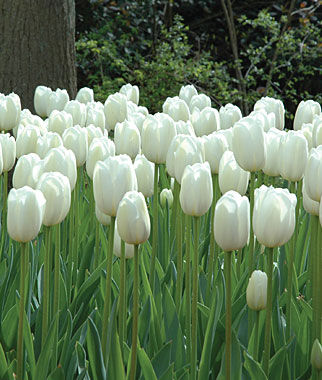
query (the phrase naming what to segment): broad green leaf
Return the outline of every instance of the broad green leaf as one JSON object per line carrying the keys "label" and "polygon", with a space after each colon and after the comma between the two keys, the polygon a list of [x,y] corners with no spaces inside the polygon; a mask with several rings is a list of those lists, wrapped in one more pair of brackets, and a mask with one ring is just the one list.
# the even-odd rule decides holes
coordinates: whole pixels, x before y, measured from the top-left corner
{"label": "broad green leaf", "polygon": [[88,326],[87,335],[87,346],[89,357],[89,362],[93,377],[93,380],[106,380],[106,372],[104,366],[103,357],[99,335],[96,327],[90,316],[89,316],[87,326]]}
{"label": "broad green leaf", "polygon": [[170,364],[171,356],[171,352],[172,342],[167,342],[157,353],[153,358],[151,361],[156,375],[158,378],[168,372]]}
{"label": "broad green leaf", "polygon": [[5,374],[7,371],[8,365],[6,359],[5,354],[3,350],[1,343],[0,345],[0,378],[2,378]]}
{"label": "broad green leaf", "polygon": [[248,351],[244,351],[244,357],[245,361],[244,362],[244,366],[251,377],[251,379],[262,380],[267,380],[267,377],[263,371],[259,363],[252,358],[247,352]]}
{"label": "broad green leaf", "polygon": [[284,363],[286,354],[286,350],[285,346],[281,348],[280,348],[270,360],[269,363],[269,374],[270,378],[278,380],[282,380],[283,370]]}
{"label": "broad green leaf", "polygon": [[61,368],[63,367],[58,367],[48,376],[47,380],[66,380],[65,374],[63,369]]}
{"label": "broad green leaf", "polygon": [[30,328],[29,321],[28,321],[26,313],[24,313],[24,329],[23,334],[24,342],[27,353],[28,358],[28,362],[30,367],[32,377],[34,377],[35,372],[36,368],[36,361],[34,351],[34,347],[33,340]]}
{"label": "broad green leaf", "polygon": [[5,349],[8,350],[12,349],[16,347],[16,343],[18,327],[18,309],[16,305],[14,305],[8,312],[5,317],[1,324],[1,333],[2,341],[5,345]]}
{"label": "broad green leaf", "polygon": [[151,362],[148,356],[144,350],[143,348],[138,347],[138,357],[140,365],[142,371],[143,379],[156,380],[157,380],[157,377],[155,373]]}

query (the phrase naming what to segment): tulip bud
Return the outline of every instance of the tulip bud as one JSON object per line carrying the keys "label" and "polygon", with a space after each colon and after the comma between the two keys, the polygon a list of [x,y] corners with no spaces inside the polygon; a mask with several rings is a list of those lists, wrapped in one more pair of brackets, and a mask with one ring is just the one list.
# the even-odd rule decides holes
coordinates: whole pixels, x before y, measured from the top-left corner
{"label": "tulip bud", "polygon": [[306,212],[312,215],[319,216],[319,211],[320,203],[313,200],[308,196],[305,185],[305,180],[303,177],[302,189],[303,203],[303,207]]}
{"label": "tulip bud", "polygon": [[139,101],[139,90],[138,86],[134,85],[133,87],[130,83],[127,84],[122,86],[119,92],[122,94],[124,94],[126,96],[127,100],[131,101],[137,105],[138,105]]}
{"label": "tulip bud", "polygon": [[305,171],[305,184],[308,196],[314,201],[319,202],[321,198],[322,194],[322,144],[316,148],[312,148],[309,155]]}
{"label": "tulip bud", "polygon": [[19,158],[15,167],[12,180],[13,186],[13,187],[17,189],[22,187],[28,184],[28,180],[33,167],[36,163],[40,161],[40,157],[35,153],[29,153],[31,154],[24,155]]}
{"label": "tulip bud", "polygon": [[105,226],[106,226],[110,225],[111,219],[111,217],[109,215],[105,214],[98,208],[97,204],[95,204],[95,211],[96,217],[99,222],[100,223]]}
{"label": "tulip bud", "polygon": [[249,238],[250,228],[250,206],[248,198],[246,196],[242,196],[238,193],[234,191],[229,191],[222,196],[216,203],[214,219],[214,236],[217,243],[224,251],[231,251],[241,249],[246,245]]}
{"label": "tulip bud", "polygon": [[222,156],[219,163],[218,180],[221,193],[223,194],[231,190],[235,191],[244,196],[247,190],[250,177],[250,173],[244,170],[240,167],[235,159],[233,152],[229,151],[225,151]]}
{"label": "tulip bud", "polygon": [[265,164],[266,156],[266,149],[264,132],[262,127],[258,121],[250,117],[246,117],[235,123],[233,130],[233,149],[234,155],[240,167],[247,171],[254,172],[263,168]]}
{"label": "tulip bud", "polygon": [[16,142],[16,153],[18,158],[22,156],[27,154],[36,152],[37,142],[38,137],[40,136],[40,132],[38,128],[37,127],[32,125],[27,125],[29,126],[24,127],[18,135]]}
{"label": "tulip bud", "polygon": [[211,206],[213,198],[213,188],[210,167],[209,162],[199,163],[186,166],[182,176],[180,194],[180,202],[183,212],[188,215],[195,216],[201,216],[205,214]]}
{"label": "tulip bud", "polygon": [[267,97],[263,97],[255,103],[254,108],[255,111],[259,110],[264,109],[268,114],[272,112],[275,114],[275,127],[278,129],[283,130],[285,121],[284,117],[285,115],[285,111],[284,106],[281,100],[273,98]]}
{"label": "tulip bud", "polygon": [[280,143],[281,138],[286,132],[279,130],[275,128],[271,128],[265,135],[266,153],[266,157],[265,164],[262,170],[267,175],[277,177],[280,173],[280,159],[279,155]]}
{"label": "tulip bud", "polygon": [[168,205],[168,207],[171,208],[173,203],[173,194],[171,189],[167,189],[165,188],[161,191],[160,196],[160,202],[162,207],[165,208],[166,206],[167,203]]}
{"label": "tulip bud", "polygon": [[[101,129],[100,128],[95,126],[92,124],[90,125],[89,125],[85,128],[87,135],[88,146],[89,148],[94,138],[101,138],[103,137],[103,133]],[[108,137],[108,136],[109,135],[105,136]]]}
{"label": "tulip bud", "polygon": [[190,117],[190,114],[188,106],[185,101],[177,97],[172,98],[168,97],[164,103],[162,107],[164,113],[168,114],[174,121],[178,121],[180,120],[184,121],[188,121]]}
{"label": "tulip bud", "polygon": [[46,226],[50,226],[58,224],[62,222],[66,217],[69,211],[71,202],[71,191],[70,184],[68,178],[59,172],[49,172],[42,174],[37,185],[37,189],[42,192],[46,199],[46,205],[45,212],[43,218],[43,224]]}
{"label": "tulip bud", "polygon": [[315,368],[318,372],[322,371],[322,347],[318,339],[316,338],[313,344],[311,354],[311,363],[314,369]]}
{"label": "tulip bud", "polygon": [[183,100],[189,105],[192,97],[195,95],[198,95],[198,93],[194,86],[192,85],[185,85],[187,86],[182,86],[179,93],[179,98]]}
{"label": "tulip bud", "polygon": [[54,110],[50,115],[48,121],[48,131],[57,133],[61,136],[62,136],[65,130],[72,127],[73,125],[73,120],[72,115],[64,111],[60,111]]}
{"label": "tulip bud", "polygon": [[260,311],[266,308],[267,298],[267,277],[266,273],[259,270],[255,270],[250,277],[246,292],[246,296],[247,302],[249,308],[256,311]]}
{"label": "tulip bud", "polygon": [[141,138],[140,133],[138,129],[135,124],[126,120],[122,123],[117,123],[115,127],[114,134],[114,139],[116,154],[128,154],[132,160],[140,153],[141,147]]}
{"label": "tulip bud", "polygon": [[220,125],[219,112],[215,109],[210,107],[206,107],[200,111],[198,108],[195,108],[191,116],[191,122],[193,126],[196,135],[199,136],[209,135],[211,133],[220,129]]}
{"label": "tulip bud", "polygon": [[[13,131],[17,131],[17,130],[20,125],[26,126],[31,124],[37,126],[41,130],[45,129],[44,128],[44,122],[41,117],[31,114],[31,112],[27,109],[23,109],[20,114],[20,118],[18,127],[16,127],[15,127]],[[47,129],[44,131],[47,132]]]}
{"label": "tulip bud", "polygon": [[106,121],[106,125],[108,130],[114,130],[115,125],[119,122],[123,122],[127,117],[127,100],[126,96],[120,93],[109,95],[104,105],[104,110]]}
{"label": "tulip bud", "polygon": [[10,130],[17,126],[20,118],[21,109],[21,105],[19,96],[14,93],[9,94],[11,95],[5,96],[0,96],[0,130]]}
{"label": "tulip bud", "polygon": [[268,114],[265,110],[266,109],[260,109],[256,111],[253,111],[248,115],[258,121],[261,125],[264,131],[264,132],[268,132],[271,128],[275,128],[275,114],[272,112]]}
{"label": "tulip bud", "polygon": [[93,180],[93,174],[95,166],[98,161],[103,161],[109,157],[115,155],[115,146],[113,141],[105,137],[99,138],[94,138],[91,144],[88,152],[88,156],[86,162],[86,170],[89,177]]}
{"label": "tulip bud", "polygon": [[69,96],[66,90],[64,88],[63,90],[58,88],[50,94],[48,98],[47,109],[47,116],[50,116],[51,112],[55,110],[62,111],[69,100]]}
{"label": "tulip bud", "polygon": [[138,191],[142,193],[146,197],[152,197],[154,190],[154,176],[155,164],[147,160],[147,158],[143,155],[137,155],[134,162],[134,167],[137,179],[138,187]]}
{"label": "tulip bud", "polygon": [[293,124],[293,129],[296,130],[300,130],[303,124],[306,123],[312,123],[315,115],[320,115],[321,113],[321,107],[319,103],[312,100],[308,100],[306,101],[302,100],[299,104],[296,111]]}
{"label": "tulip bud", "polygon": [[141,136],[143,124],[146,119],[146,116],[140,112],[137,112],[129,114],[127,120],[132,123],[134,123],[138,129]]}
{"label": "tulip bud", "polygon": [[220,120],[220,128],[224,130],[228,129],[234,126],[234,124],[242,118],[242,114],[241,111],[238,106],[229,103],[224,106],[220,108],[219,112]]}
{"label": "tulip bud", "polygon": [[16,142],[13,136],[12,136],[8,133],[4,134],[0,134],[0,143],[2,152],[3,166],[3,171],[6,172],[10,171],[14,165],[16,158]]}
{"label": "tulip bud", "polygon": [[109,156],[104,162],[100,161],[95,165],[93,176],[93,184],[95,201],[102,212],[111,216],[116,216],[116,214],[119,203],[126,192],[132,190],[137,190],[137,180],[134,168],[130,157],[126,155],[121,155],[117,156]]}
{"label": "tulip bud", "polygon": [[219,134],[223,135],[226,139],[229,147],[229,150],[233,151],[233,128],[229,128],[227,129],[222,129],[217,131],[216,133]]}
{"label": "tulip bud", "polygon": [[35,238],[39,232],[42,223],[45,210],[46,200],[44,196],[40,190],[34,190],[27,186],[17,189],[11,189],[8,196],[7,228],[9,236],[14,240],[20,242],[27,242]]}
{"label": "tulip bud", "polygon": [[86,104],[90,102],[94,102],[94,92],[91,88],[85,87],[84,87],[80,89],[77,94],[75,100],[81,103]]}
{"label": "tulip bud", "polygon": [[316,114],[313,119],[313,123],[312,140],[313,147],[318,147],[316,146],[322,145],[322,114],[318,116]]}
{"label": "tulip bud", "polygon": [[149,115],[146,119],[143,124],[141,136],[142,152],[146,157],[150,161],[156,163],[165,163],[167,154],[168,148],[173,138],[176,134],[175,126],[173,120],[167,115],[160,116],[156,116]]}
{"label": "tulip bud", "polygon": [[253,222],[253,227],[254,233],[258,241],[265,246],[271,248],[284,245],[291,237],[294,231],[295,225],[295,209],[297,201],[296,196],[288,191],[288,189],[274,188],[263,185],[259,188],[255,189],[254,199]]}
{"label": "tulip bud", "polygon": [[181,120],[175,123],[176,131],[177,135],[180,134],[195,136],[195,132],[193,127],[190,121],[185,122]]}
{"label": "tulip bud", "polygon": [[[115,224],[114,239],[114,244],[113,251],[114,253],[117,257],[121,258],[121,238],[118,232],[117,225],[117,219]],[[125,243],[125,257],[126,259],[130,259],[134,257],[134,245]]]}
{"label": "tulip bud", "polygon": [[42,160],[46,156],[50,149],[56,148],[60,146],[63,146],[63,142],[62,139],[58,133],[50,132],[43,136],[38,136],[36,148],[36,152]]}
{"label": "tulip bud", "polygon": [[47,115],[47,108],[49,100],[49,97],[52,92],[52,91],[49,87],[43,86],[37,86],[35,90],[34,97],[34,107],[37,114],[42,117],[46,117]]}
{"label": "tulip bud", "polygon": [[198,108],[200,111],[207,107],[211,107],[211,98],[204,94],[199,94],[193,96],[190,101],[189,107],[191,114],[194,110],[194,108]]}
{"label": "tulip bud", "polygon": [[85,162],[87,158],[88,152],[88,146],[87,133],[85,128],[82,128],[78,125],[74,126],[65,130],[62,136],[63,141],[64,145],[67,149],[71,149],[75,155],[76,159],[76,163],[78,167],[82,166]]}
{"label": "tulip bud", "polygon": [[86,121],[86,105],[77,101],[78,100],[72,100],[68,102],[67,102],[64,108],[64,111],[72,115],[73,121],[73,125],[79,125],[84,128]]}
{"label": "tulip bud", "polygon": [[[314,127],[312,123],[310,124],[302,124],[302,126],[300,130],[303,134],[307,141],[308,145],[308,152],[313,146],[313,135]],[[322,128],[322,124],[321,122],[321,126]]]}
{"label": "tulip bud", "polygon": [[104,107],[102,104],[100,105],[97,103],[89,103],[87,104],[87,108],[86,115],[87,113],[86,122],[86,127],[92,124],[100,128],[104,133],[106,123],[104,111]]}
{"label": "tulip bud", "polygon": [[129,244],[134,244],[136,245],[144,243],[149,237],[150,233],[150,220],[147,208],[143,194],[136,191],[128,191],[124,196],[120,202],[117,212],[117,228],[120,236],[122,240]]}
{"label": "tulip bud", "polygon": [[218,174],[219,170],[219,164],[222,157],[225,151],[229,150],[229,146],[227,141],[224,135],[214,132],[206,136],[203,137],[205,153],[205,161],[209,162],[211,169],[212,174]]}
{"label": "tulip bud", "polygon": [[308,155],[308,146],[307,141],[301,131],[294,131],[290,130],[287,134],[282,136],[280,141],[279,154],[279,161],[280,173],[283,178],[289,181],[295,182],[300,180],[303,176],[307,161]]}

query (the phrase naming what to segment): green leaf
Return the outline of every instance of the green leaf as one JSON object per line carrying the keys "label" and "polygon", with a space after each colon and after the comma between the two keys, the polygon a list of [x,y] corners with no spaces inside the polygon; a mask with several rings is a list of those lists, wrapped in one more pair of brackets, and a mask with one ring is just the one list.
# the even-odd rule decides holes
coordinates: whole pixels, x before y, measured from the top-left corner
{"label": "green leaf", "polygon": [[259,363],[252,358],[247,352],[248,351],[244,351],[244,360],[245,358],[244,366],[248,372],[251,377],[251,379],[254,379],[267,380],[267,377],[261,367]]}
{"label": "green leaf", "polygon": [[284,363],[285,358],[286,354],[286,350],[285,346],[281,348],[280,348],[270,360],[269,363],[269,374],[270,378],[275,379],[277,380],[282,379]]}
{"label": "green leaf", "polygon": [[28,319],[26,313],[24,313],[24,328],[23,335],[25,347],[27,352],[28,360],[30,368],[31,373],[31,377],[34,378],[34,376],[36,368],[36,361],[34,351],[33,339],[32,336]]}
{"label": "green leaf", "polygon": [[2,378],[5,374],[7,371],[8,365],[6,359],[5,354],[2,347],[1,342],[0,344],[0,378]]}
{"label": "green leaf", "polygon": [[172,342],[170,341],[165,344],[157,353],[153,358],[152,361],[151,360],[155,373],[158,378],[162,376],[166,373],[168,372],[170,363],[171,355],[171,350]]}
{"label": "green leaf", "polygon": [[157,380],[157,377],[155,373],[151,362],[149,358],[143,348],[138,347],[138,357],[143,376],[144,379],[155,380]]}
{"label": "green leaf", "polygon": [[93,377],[93,380],[106,380],[106,372],[104,367],[102,350],[101,348],[101,344],[98,332],[96,327],[90,316],[89,316],[87,326],[88,326],[87,335],[87,346],[89,357],[89,362]]}
{"label": "green leaf", "polygon": [[63,369],[62,367],[58,367],[48,376],[47,380],[66,380],[65,374]]}
{"label": "green leaf", "polygon": [[1,331],[2,341],[3,341],[5,345],[5,349],[8,350],[15,348],[16,344],[18,325],[18,314],[17,307],[15,304],[8,312],[5,317],[1,324]]}
{"label": "green leaf", "polygon": [[86,369],[86,353],[82,345],[78,342],[76,342],[76,350],[78,366],[80,372],[85,369]]}

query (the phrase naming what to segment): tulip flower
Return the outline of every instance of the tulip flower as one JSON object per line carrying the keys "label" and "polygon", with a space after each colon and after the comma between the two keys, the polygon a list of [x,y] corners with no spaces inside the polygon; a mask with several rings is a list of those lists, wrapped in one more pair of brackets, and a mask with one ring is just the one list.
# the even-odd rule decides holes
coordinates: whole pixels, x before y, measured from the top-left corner
{"label": "tulip flower", "polygon": [[160,196],[160,202],[162,207],[166,207],[166,204],[168,204],[168,207],[171,208],[173,203],[173,194],[171,189],[167,189],[165,188],[161,191]]}
{"label": "tulip flower", "polygon": [[315,101],[311,100],[307,100],[307,101],[302,100],[299,104],[295,113],[295,115],[293,125],[293,129],[296,130],[300,130],[303,124],[306,123],[312,123],[315,115],[320,115],[321,113],[321,107],[319,103]]}
{"label": "tulip flower", "polygon": [[[313,146],[313,140],[314,126],[312,123],[308,123],[306,124],[302,124],[302,126],[300,130],[303,134],[307,141],[308,145],[308,150],[309,152],[311,148],[315,146]],[[322,122],[321,125],[322,127]]]}
{"label": "tulip flower", "polygon": [[88,146],[87,133],[85,128],[82,128],[78,125],[74,126],[65,130],[62,136],[64,146],[68,149],[72,150],[75,155],[77,167],[82,166],[85,162],[87,158],[88,152]]}
{"label": "tulip flower", "polygon": [[188,121],[190,117],[190,112],[187,103],[183,100],[178,97],[170,98],[169,96],[164,103],[162,107],[164,113],[168,114],[174,121],[178,121],[180,120],[184,121]]}
{"label": "tulip flower", "polygon": [[25,126],[29,125],[33,125],[38,126],[42,133],[43,134],[47,132],[47,128],[43,128],[45,123],[42,118],[36,115],[34,115],[27,109],[23,109],[20,114],[19,125],[13,129],[15,136],[17,136],[17,131],[19,126],[21,125]]}
{"label": "tulip flower", "polygon": [[318,372],[322,371],[322,347],[318,339],[315,339],[315,340],[312,347],[311,356],[311,361],[312,367],[318,371]]}
{"label": "tulip flower", "polygon": [[14,93],[9,94],[11,95],[5,96],[0,96],[0,130],[10,130],[17,126],[20,118],[21,109],[21,105],[19,96]]}
{"label": "tulip flower", "polygon": [[56,148],[60,146],[63,146],[63,142],[62,139],[58,133],[52,132],[48,132],[46,135],[42,136],[38,136],[36,148],[36,152],[42,160],[45,156],[46,156],[50,149]]}
{"label": "tulip flower", "polygon": [[253,310],[258,311],[262,310],[266,308],[267,296],[267,277],[266,273],[259,270],[255,270],[249,279],[249,282],[246,291],[246,296],[248,307]]}
{"label": "tulip flower", "polygon": [[197,163],[193,165],[187,165],[182,175],[180,195],[180,202],[183,212],[188,215],[195,216],[202,216],[208,211],[212,203],[213,197],[213,187],[211,175],[210,166],[208,162],[203,163]]}
{"label": "tulip flower", "polygon": [[13,186],[16,190],[27,185],[30,178],[30,174],[35,164],[40,161],[40,157],[35,153],[29,153],[31,154],[24,155],[19,158],[15,167],[12,180]]}
{"label": "tulip flower", "polygon": [[89,148],[88,155],[86,162],[86,170],[89,177],[93,180],[93,174],[95,166],[98,161],[103,161],[109,157],[115,155],[115,146],[113,141],[105,137],[99,138],[94,138]]}
{"label": "tulip flower", "polygon": [[253,111],[248,115],[258,121],[261,124],[264,131],[264,132],[268,132],[271,128],[275,128],[275,115],[273,112],[267,113],[265,109],[258,109],[257,111]]}
{"label": "tulip flower", "polygon": [[308,196],[314,201],[319,202],[321,198],[322,194],[322,144],[316,148],[312,148],[309,155],[305,171],[305,184]]}
{"label": "tulip flower", "polygon": [[195,136],[195,132],[193,127],[190,121],[185,122],[181,120],[175,123],[176,131],[177,135],[180,134]]}
{"label": "tulip flower", "polygon": [[94,93],[93,89],[86,87],[84,87],[80,89],[77,94],[75,100],[81,103],[86,104],[92,102],[94,102]]}
{"label": "tulip flower", "polygon": [[[94,138],[101,138],[103,137],[103,133],[102,129],[92,124],[89,124],[85,129],[87,133],[88,148],[91,144]],[[108,134],[106,130],[106,137],[108,137]]]}
{"label": "tulip flower", "polygon": [[40,131],[37,127],[32,125],[29,125],[24,128],[20,130],[22,131],[18,134],[16,142],[16,150],[17,158],[21,157],[23,155],[36,152],[37,140],[40,135]]}
{"label": "tulip flower", "polygon": [[229,103],[224,106],[220,108],[219,112],[220,122],[220,128],[224,130],[228,129],[234,126],[234,124],[242,118],[242,114],[241,111],[238,106]]}
{"label": "tulip flower", "polygon": [[84,128],[86,121],[86,105],[76,100],[72,100],[67,102],[64,108],[64,111],[72,115],[73,121],[73,125],[79,125]]}
{"label": "tulip flower", "polygon": [[53,132],[55,132],[62,136],[64,131],[69,128],[73,127],[73,119],[71,114],[64,111],[59,111],[55,110],[51,112],[51,113],[48,120],[48,131]]}
{"label": "tulip flower", "polygon": [[143,155],[137,155],[134,162],[134,167],[137,179],[138,187],[138,191],[142,193],[146,197],[152,197],[154,190],[154,178],[155,164],[147,160],[147,158]]}
{"label": "tulip flower", "polygon": [[128,154],[132,160],[140,153],[141,147],[141,138],[140,133],[138,129],[134,123],[125,120],[124,122],[116,124],[114,132],[114,139],[116,154]]}
{"label": "tulip flower", "polygon": [[205,153],[205,161],[208,161],[210,165],[211,171],[214,174],[218,174],[219,170],[219,164],[222,157],[225,151],[229,150],[229,146],[227,141],[224,135],[214,132],[206,136],[203,137]]}
{"label": "tulip flower", "polygon": [[301,131],[289,131],[288,133],[282,136],[280,140],[279,153],[279,170],[282,177],[286,180],[296,182],[302,179],[306,165],[308,156],[308,145],[306,139]]}
{"label": "tulip flower", "polygon": [[106,124],[108,130],[114,130],[115,125],[119,122],[123,122],[127,117],[127,100],[126,96],[120,93],[109,95],[107,99],[104,104],[104,109]]}
{"label": "tulip flower", "polygon": [[194,112],[194,108],[198,108],[200,111],[207,107],[211,107],[211,98],[204,94],[193,95],[192,97],[189,104],[190,113]]}
{"label": "tulip flower", "polygon": [[10,171],[14,165],[16,158],[16,142],[13,136],[12,136],[8,133],[4,134],[0,134],[0,143],[2,152],[3,166],[3,171],[6,172]]}
{"label": "tulip flower", "polygon": [[197,91],[193,85],[185,85],[187,86],[182,86],[179,93],[179,98],[183,100],[189,105],[192,97],[195,95],[198,95]]}
{"label": "tulip flower", "polygon": [[52,92],[52,91],[49,87],[43,86],[37,86],[35,90],[34,97],[34,107],[37,114],[42,117],[46,117],[47,115],[47,108],[49,100],[49,97]]}
{"label": "tulip flower", "polygon": [[229,149],[229,150],[233,150],[233,128],[230,128],[226,129],[222,129],[217,131],[217,134],[219,134],[223,135],[226,139],[228,143]]}
{"label": "tulip flower", "polygon": [[313,147],[317,147],[320,145],[322,145],[322,114],[318,116],[316,114],[313,119],[313,124],[312,139],[312,143]]}
{"label": "tulip flower", "polygon": [[99,128],[104,132],[105,130],[106,122],[104,110],[104,106],[100,103],[96,102],[97,103],[87,103],[87,108],[86,115],[87,113],[86,122],[86,127],[92,124]]}
{"label": "tulip flower", "polygon": [[70,184],[68,178],[59,172],[49,172],[42,174],[36,188],[42,192],[46,199],[46,205],[45,212],[43,218],[43,224],[46,226],[52,226],[61,223],[66,217],[69,211],[71,202],[71,191]]}
{"label": "tulip flower", "polygon": [[279,153],[280,141],[282,137],[286,132],[279,130],[275,128],[271,128],[265,135],[266,153],[266,157],[265,164],[262,170],[267,175],[275,177],[280,175],[280,158]]}
{"label": "tulip flower", "polygon": [[56,91],[52,91],[48,97],[47,108],[47,116],[50,116],[52,111],[56,110],[61,111],[62,111],[69,100],[69,96],[66,90],[64,88],[63,90],[58,88]]}
{"label": "tulip flower", "polygon": [[193,112],[190,119],[194,129],[196,136],[201,136],[208,135],[216,130],[220,129],[220,122],[219,113],[216,109],[209,107],[204,107],[201,111],[196,107]]}
{"label": "tulip flower", "polygon": [[137,105],[138,105],[139,101],[139,90],[138,86],[134,85],[134,86],[129,83],[127,84],[122,86],[119,92],[122,94],[124,94],[126,96],[127,100],[131,101]]}
{"label": "tulip flower", "polygon": [[98,221],[100,223],[105,226],[109,226],[111,222],[111,217],[109,215],[105,214],[99,209],[97,205],[95,205],[95,214]]}
{"label": "tulip flower", "polygon": [[312,215],[319,216],[319,214],[320,202],[317,202],[311,199],[308,195],[306,189],[305,183],[305,179],[303,177],[302,189],[303,203],[303,207],[306,212]]}
{"label": "tulip flower", "polygon": [[140,112],[137,112],[129,114],[127,120],[132,123],[134,123],[138,129],[141,136],[143,124],[146,119],[146,116]]}
{"label": "tulip flower", "polygon": [[[114,243],[113,252],[117,257],[121,258],[121,238],[118,232],[117,225],[117,220],[116,220],[114,236]],[[125,257],[126,259],[130,259],[134,257],[134,245],[132,244],[125,243]]]}
{"label": "tulip flower", "polygon": [[285,111],[284,106],[281,100],[273,98],[267,97],[263,97],[255,103],[254,108],[255,111],[259,110],[264,109],[268,114],[272,112],[275,114],[275,127],[278,129],[283,130],[284,128],[285,119],[284,117],[285,115]]}

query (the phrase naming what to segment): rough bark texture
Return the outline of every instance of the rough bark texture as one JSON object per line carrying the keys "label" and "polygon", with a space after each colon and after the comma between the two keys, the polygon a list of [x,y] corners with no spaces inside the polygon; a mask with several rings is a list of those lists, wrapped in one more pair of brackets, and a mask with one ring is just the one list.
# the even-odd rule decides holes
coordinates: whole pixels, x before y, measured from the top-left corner
{"label": "rough bark texture", "polygon": [[33,100],[35,88],[39,85],[45,85],[53,89],[60,88],[66,88],[72,99],[76,94],[76,78],[75,29],[75,0],[0,0],[0,34],[1,38],[0,51],[0,92],[6,94],[14,92],[21,96],[22,108],[28,108],[34,113]]}

